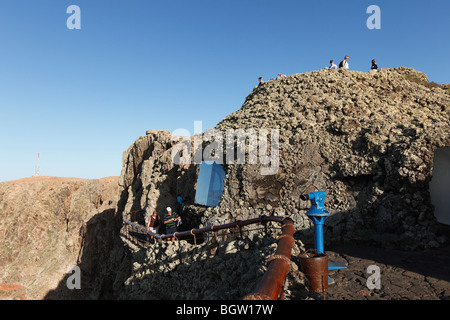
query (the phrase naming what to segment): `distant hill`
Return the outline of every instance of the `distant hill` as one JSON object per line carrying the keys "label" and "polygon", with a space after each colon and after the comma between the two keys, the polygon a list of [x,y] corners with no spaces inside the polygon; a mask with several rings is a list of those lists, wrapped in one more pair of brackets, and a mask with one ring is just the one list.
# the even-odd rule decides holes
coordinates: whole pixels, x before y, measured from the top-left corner
{"label": "distant hill", "polygon": [[[57,288],[58,284],[71,267],[78,265],[82,262],[81,258],[88,260],[83,254],[90,250],[95,251],[98,256],[89,258],[98,262],[100,255],[97,250],[87,249],[93,244],[95,239],[88,239],[93,235],[91,229],[97,224],[98,231],[105,232],[101,235],[106,243],[111,238],[106,231],[111,233],[118,193],[118,177],[110,177],[98,180],[90,180],[73,178],[47,177],[40,176],[0,183],[0,244],[0,284],[11,286],[19,286],[20,290],[0,291],[0,299],[16,299],[23,295],[28,298],[44,298],[49,290]],[[105,244],[95,243],[100,247]]]}

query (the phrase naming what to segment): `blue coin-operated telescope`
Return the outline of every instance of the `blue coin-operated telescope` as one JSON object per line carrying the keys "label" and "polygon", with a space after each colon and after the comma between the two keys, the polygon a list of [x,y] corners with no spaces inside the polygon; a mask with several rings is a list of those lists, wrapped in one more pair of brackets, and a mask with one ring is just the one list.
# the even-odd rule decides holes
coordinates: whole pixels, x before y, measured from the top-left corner
{"label": "blue coin-operated telescope", "polygon": [[325,220],[330,216],[329,212],[325,209],[324,204],[325,199],[326,195],[324,191],[319,191],[299,196],[303,200],[310,200],[311,204],[311,209],[305,214],[313,221],[315,229],[315,240],[316,250],[321,253],[325,253],[324,251],[323,234],[323,225]]}
{"label": "blue coin-operated telescope", "polygon": [[[324,249],[323,230],[323,226],[325,221],[331,214],[325,209],[324,202],[327,194],[323,191],[319,191],[311,193],[305,194],[300,196],[300,199],[305,200],[305,201],[310,200],[311,204],[311,208],[306,214],[313,222],[315,230],[315,246],[317,251],[321,253],[325,253]],[[344,264],[336,262],[332,262],[328,261],[328,270],[343,269],[347,267]],[[335,282],[329,277],[328,278],[329,285]]]}

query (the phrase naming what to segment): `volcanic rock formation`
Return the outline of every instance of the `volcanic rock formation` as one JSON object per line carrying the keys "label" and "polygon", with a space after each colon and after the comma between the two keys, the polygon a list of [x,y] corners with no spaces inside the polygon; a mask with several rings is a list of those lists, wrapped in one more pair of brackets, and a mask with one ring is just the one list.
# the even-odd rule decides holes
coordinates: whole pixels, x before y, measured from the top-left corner
{"label": "volcanic rock formation", "polygon": [[[274,174],[263,175],[261,169],[268,167],[259,161],[251,165],[248,156],[245,164],[231,164],[226,162],[227,149],[223,146],[223,166],[226,173],[224,193],[218,207],[206,208],[195,206],[194,197],[199,164],[194,161],[197,152],[203,152],[198,147],[198,137],[192,137],[188,142],[191,146],[190,160],[177,165],[174,159],[180,143],[185,143],[187,139],[172,137],[168,131],[153,130],[137,140],[124,154],[120,186],[119,215],[148,207],[162,212],[166,206],[176,206],[176,195],[181,193],[187,205],[184,214],[185,228],[214,225],[265,215],[284,215],[294,219],[299,238],[311,235],[312,224],[305,214],[310,204],[299,199],[301,194],[319,190],[327,192],[325,206],[331,214],[325,224],[325,239],[351,241],[411,249],[437,247],[447,240],[440,236],[430,199],[428,186],[432,176],[433,154],[436,149],[450,145],[449,96],[447,87],[428,82],[426,75],[409,68],[401,67],[368,72],[341,70],[322,70],[293,75],[279,80],[272,80],[254,88],[240,109],[222,120],[215,128],[223,133],[224,138],[229,130],[266,129],[278,133],[278,167]],[[207,131],[200,139],[203,150],[213,141]],[[142,215],[141,222],[145,222],[148,217]],[[179,158],[187,157],[180,153]],[[251,151],[247,148],[247,157]]]}

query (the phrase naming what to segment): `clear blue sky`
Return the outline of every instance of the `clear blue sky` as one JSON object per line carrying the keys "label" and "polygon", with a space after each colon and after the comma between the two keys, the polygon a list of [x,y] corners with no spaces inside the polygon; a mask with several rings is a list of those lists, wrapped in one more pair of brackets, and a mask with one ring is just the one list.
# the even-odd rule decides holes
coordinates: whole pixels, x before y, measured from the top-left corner
{"label": "clear blue sky", "polygon": [[[1,115],[0,138],[0,182],[33,176],[39,151],[41,158],[41,175],[86,178],[98,178],[120,174],[123,151],[149,129],[164,129],[172,131],[181,127],[193,132],[194,120],[203,121],[203,129],[214,127],[224,117],[239,109],[261,76],[267,81],[281,71],[287,75],[321,69],[333,58],[337,64],[346,54],[350,55],[350,70],[369,71],[371,59],[376,58],[379,67],[407,66],[426,73],[432,82],[450,83],[450,0],[417,1],[387,0],[358,1],[242,0],[162,0],[158,1],[140,0],[2,0],[0,4],[0,107]],[[78,5],[81,10],[81,30],[69,30],[65,24],[69,16],[65,11],[69,5]],[[381,30],[369,30],[366,26],[368,5],[379,5],[381,12]]]}

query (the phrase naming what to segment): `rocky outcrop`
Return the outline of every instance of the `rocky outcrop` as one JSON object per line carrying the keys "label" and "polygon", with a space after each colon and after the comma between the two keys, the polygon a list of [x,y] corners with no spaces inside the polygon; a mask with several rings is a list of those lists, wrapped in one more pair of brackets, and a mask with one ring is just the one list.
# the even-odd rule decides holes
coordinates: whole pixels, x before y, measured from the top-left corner
{"label": "rocky outcrop", "polygon": [[[233,237],[225,241],[217,242],[205,242],[196,246],[186,241],[165,242],[149,246],[146,250],[136,250],[132,256],[133,268],[131,275],[125,282],[125,287],[120,298],[127,299],[197,300],[229,300],[241,299],[254,291],[257,283],[266,271],[267,267],[267,258],[274,254],[277,246],[275,238],[240,238]],[[291,276],[286,284],[286,290],[290,290],[294,283],[305,282],[296,264],[292,263]],[[294,255],[298,255],[300,249],[304,249],[301,242],[297,242],[293,249]]]}
{"label": "rocky outcrop", "polygon": [[[325,241],[347,241],[406,249],[437,247],[449,240],[439,234],[428,189],[435,150],[450,145],[449,96],[447,87],[428,82],[427,76],[412,69],[402,67],[369,72],[321,70],[269,81],[255,88],[239,110],[223,119],[214,129],[190,138],[172,137],[168,131],[152,130],[138,140],[124,153],[117,214],[121,216],[140,209],[133,219],[144,225],[149,215],[145,208],[162,213],[166,206],[176,207],[176,196],[180,193],[185,200],[182,230],[220,224],[267,215],[289,216],[296,222],[297,251],[304,248],[300,240],[309,240],[313,234],[312,224],[305,214],[310,204],[299,199],[301,194],[321,190],[327,193],[325,205],[331,214],[325,224]],[[218,250],[223,254],[211,255],[208,241],[197,248],[184,242],[153,245],[144,250],[127,243],[133,253],[133,269],[122,298],[152,297],[172,299],[205,299],[241,298],[243,293],[227,283],[241,283],[247,276],[255,284],[267,258],[272,249],[257,244],[249,237],[237,240],[225,234],[219,243],[226,249],[232,243],[239,248],[234,255],[226,255],[227,249]],[[199,166],[199,154],[206,160],[215,159],[222,163],[226,173],[224,193],[218,206],[206,208],[195,204],[194,199]],[[228,134],[243,130],[247,133],[254,129],[256,133],[264,129],[269,133],[264,150],[259,146],[258,160],[252,159],[251,138],[260,141],[261,136],[251,136],[248,141],[232,140],[231,150],[224,142]],[[263,161],[261,150],[277,156],[275,163]],[[244,145],[245,163],[236,162],[237,151]],[[246,269],[247,258],[255,268]],[[212,290],[218,276],[222,282]],[[277,170],[267,172],[268,164]],[[302,280],[297,277],[294,282],[301,284]]]}
{"label": "rocky outcrop", "polygon": [[325,70],[293,75],[285,79],[270,81],[255,89],[247,98],[242,108],[221,121],[216,128],[223,130],[234,128],[275,128],[279,130],[280,140],[280,167],[276,175],[265,177],[256,174],[252,166],[228,166],[227,189],[219,207],[204,214],[210,219],[235,212],[247,207],[264,209],[267,202],[273,210],[293,217],[296,221],[298,230],[306,230],[311,227],[310,221],[304,217],[306,203],[299,199],[300,194],[317,190],[327,191],[326,207],[332,214],[328,221],[325,234],[329,238],[367,242],[411,249],[437,246],[445,240],[437,235],[428,187],[431,176],[434,149],[450,145],[450,116],[449,108],[450,96],[441,88],[429,88],[406,79],[414,77],[427,82],[426,75],[408,68],[395,68],[366,73],[342,70],[337,71]]}
{"label": "rocky outcrop", "polygon": [[162,130],[149,131],[147,135],[140,138],[132,144],[128,150],[124,152],[122,172],[119,181],[121,197],[119,204],[119,213],[124,213],[148,207],[152,209],[157,209],[159,213],[168,206],[176,206],[176,197],[178,193],[183,193],[185,199],[193,201],[195,193],[194,186],[198,169],[194,166],[186,166],[184,167],[176,166],[172,160],[171,152],[177,141],[172,139],[170,132]]}
{"label": "rocky outcrop", "polygon": [[[238,219],[246,219],[264,214],[287,215],[294,219],[301,238],[310,235],[312,224],[305,215],[309,205],[298,197],[304,193],[319,190],[327,192],[326,207],[333,215],[327,220],[325,234],[327,239],[351,241],[411,249],[435,247],[447,241],[437,231],[428,189],[433,161],[433,150],[450,145],[449,126],[449,97],[446,87],[423,85],[428,83],[427,76],[408,67],[367,72],[340,70],[322,70],[292,75],[283,79],[269,81],[255,88],[245,101],[241,109],[223,119],[215,128],[225,137],[227,130],[276,130],[279,136],[279,164],[274,174],[262,175],[261,169],[267,167],[259,161],[255,164],[235,164],[225,163],[227,151],[223,145],[224,168],[226,172],[225,190],[219,205],[213,208],[200,208],[193,205],[198,164],[174,165],[172,154],[179,140],[173,139],[168,132],[152,131],[140,138],[125,152],[120,183],[119,215],[148,206],[160,212],[167,205],[176,206],[176,194],[181,193],[188,205],[186,214],[195,225],[191,227],[226,223]],[[205,132],[202,146],[208,145]],[[195,147],[195,136],[189,141]],[[195,148],[190,158],[194,160]]]}

